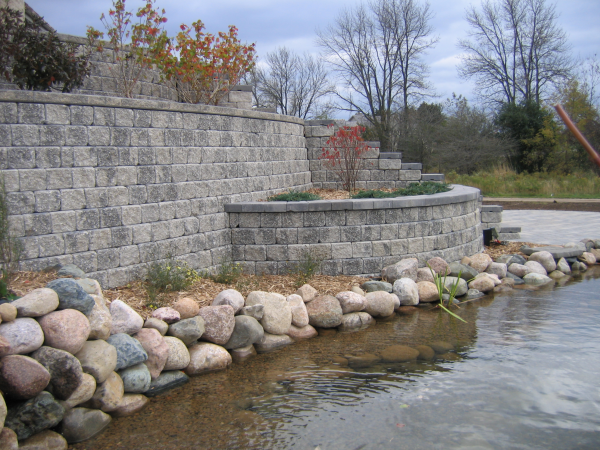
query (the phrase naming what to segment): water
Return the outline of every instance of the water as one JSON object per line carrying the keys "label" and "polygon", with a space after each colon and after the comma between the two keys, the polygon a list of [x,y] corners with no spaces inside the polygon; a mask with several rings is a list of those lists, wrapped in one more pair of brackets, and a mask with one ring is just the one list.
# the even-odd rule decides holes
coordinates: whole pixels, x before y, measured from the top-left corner
{"label": "water", "polygon": [[[469,323],[460,323],[438,310],[422,310],[410,316],[399,316],[360,332],[312,339],[271,354],[261,355],[222,372],[197,377],[183,387],[152,400],[150,406],[139,415],[115,420],[101,436],[74,447],[81,449],[317,449],[600,449],[600,327],[600,266],[585,273],[584,279],[561,286],[522,290],[483,299],[463,306],[460,313]],[[332,363],[334,357],[377,352],[393,344],[418,345],[445,340],[457,350],[434,362],[418,361],[400,364],[380,364],[357,370]]]}

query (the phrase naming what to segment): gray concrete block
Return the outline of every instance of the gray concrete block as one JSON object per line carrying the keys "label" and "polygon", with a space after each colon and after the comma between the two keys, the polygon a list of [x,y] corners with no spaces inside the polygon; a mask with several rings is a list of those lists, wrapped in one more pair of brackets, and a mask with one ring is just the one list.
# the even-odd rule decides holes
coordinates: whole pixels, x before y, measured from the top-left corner
{"label": "gray concrete block", "polygon": [[132,240],[133,244],[139,244],[148,242],[152,241],[152,228],[151,224],[143,224],[137,225],[132,226]]}
{"label": "gray concrete block", "polygon": [[[7,169],[32,169],[36,167],[35,158],[35,151],[33,148],[23,147],[15,147],[7,149]],[[36,143],[31,145],[37,145]]]}
{"label": "gray concrete block", "polygon": [[47,212],[56,211],[60,210],[61,204],[61,200],[60,191],[56,190],[51,190],[49,191],[37,191],[35,194],[35,212],[41,213],[42,212]]}
{"label": "gray concrete block", "polygon": [[123,226],[121,227],[115,227],[111,229],[111,247],[116,248],[122,247],[127,245],[131,245],[133,241],[132,234],[132,227]]}
{"label": "gray concrete block", "polygon": [[18,123],[25,124],[41,124],[45,122],[45,109],[43,104],[31,103],[19,103],[18,106]]}
{"label": "gray concrete block", "polygon": [[43,148],[37,148],[35,156],[36,167],[41,168],[57,168],[61,167],[61,149],[58,147],[45,147]]}
{"label": "gray concrete block", "polygon": [[109,207],[100,209],[100,219],[101,227],[117,227],[122,225],[121,214],[121,207]]}
{"label": "gray concrete block", "polygon": [[83,231],[81,232],[77,232],[65,233],[64,236],[65,252],[68,254],[86,252],[89,248],[89,240],[90,240],[88,231]]}
{"label": "gray concrete block", "polygon": [[65,246],[63,237],[59,235],[48,235],[46,236],[39,236],[38,239],[39,253],[39,257],[45,257],[61,255],[65,254]]}
{"label": "gray concrete block", "polygon": [[104,270],[114,268],[119,266],[119,249],[106,249],[102,250],[97,250],[97,264],[98,270]]}
{"label": "gray concrete block", "polygon": [[35,209],[35,195],[31,192],[9,192],[6,197],[8,206],[9,214],[24,214],[33,213]]}
{"label": "gray concrete block", "polygon": [[52,233],[52,219],[50,213],[45,213],[43,214],[28,214],[23,216],[24,230],[24,234],[27,236],[44,235],[48,235]]}

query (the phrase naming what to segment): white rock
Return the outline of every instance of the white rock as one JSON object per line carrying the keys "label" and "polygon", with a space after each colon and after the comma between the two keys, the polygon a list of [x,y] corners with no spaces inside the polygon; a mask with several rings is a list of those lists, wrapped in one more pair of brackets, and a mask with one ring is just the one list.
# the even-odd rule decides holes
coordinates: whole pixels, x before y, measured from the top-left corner
{"label": "white rock", "polygon": [[244,299],[241,293],[236,290],[232,289],[228,289],[220,292],[214,299],[211,306],[228,305],[233,307],[235,315],[244,305]]}
{"label": "white rock", "polygon": [[551,253],[546,251],[541,251],[533,253],[529,257],[529,261],[535,261],[539,263],[543,266],[547,273],[554,271],[558,267]]}
{"label": "white rock", "polygon": [[163,371],[176,370],[183,370],[190,364],[190,354],[185,344],[180,339],[165,335],[164,340],[169,347],[168,357],[165,365]]}
{"label": "white rock", "polygon": [[111,334],[125,333],[131,335],[137,333],[143,327],[144,321],[142,317],[130,307],[121,300],[113,300],[110,306],[110,311],[112,318]]}
{"label": "white rock", "polygon": [[301,328],[307,326],[309,323],[309,318],[305,303],[304,302],[302,297],[296,294],[293,294],[287,297],[287,301],[290,305],[292,316],[292,324],[297,327]]}
{"label": "white rock", "polygon": [[540,285],[548,283],[554,280],[551,278],[545,275],[537,273],[530,273],[526,275],[523,278],[526,284],[535,285]]}
{"label": "white rock", "polygon": [[397,295],[399,299],[402,306],[413,306],[419,304],[419,294],[417,284],[416,282],[409,278],[402,278],[395,281],[393,285],[393,294]]}
{"label": "white rock", "polygon": [[532,273],[537,273],[542,275],[547,276],[547,272],[546,270],[539,262],[535,261],[526,261],[525,266],[529,268],[531,274]]}
{"label": "white rock", "polygon": [[525,265],[518,264],[516,263],[512,263],[508,268],[508,272],[509,272],[518,277],[522,278],[527,274],[531,272],[531,269]]}
{"label": "white rock", "polygon": [[20,298],[10,303],[17,308],[18,313],[18,317],[40,317],[53,311],[58,308],[59,302],[58,295],[54,290],[47,288],[40,288],[34,290]]}
{"label": "white rock", "polygon": [[260,322],[266,332],[270,334],[279,335],[284,335],[288,330],[292,322],[292,315],[291,308],[285,297],[279,294],[259,291],[253,291],[248,296],[246,300],[246,306],[252,306],[258,304],[264,305],[263,313],[263,317]]}
{"label": "white rock", "polygon": [[342,313],[345,314],[356,312],[363,311],[366,305],[366,299],[364,296],[352,291],[344,291],[337,294],[336,297],[340,303],[342,309]]}

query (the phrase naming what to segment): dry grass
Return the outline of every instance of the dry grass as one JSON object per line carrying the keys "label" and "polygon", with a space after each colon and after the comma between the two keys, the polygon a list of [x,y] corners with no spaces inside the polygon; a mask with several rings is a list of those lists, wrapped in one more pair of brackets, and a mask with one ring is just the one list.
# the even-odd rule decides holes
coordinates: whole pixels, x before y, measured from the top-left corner
{"label": "dry grass", "polygon": [[[260,291],[275,292],[287,296],[296,292],[296,278],[292,276],[263,275],[265,276],[241,275],[236,282],[229,284],[220,284],[207,279],[200,279],[185,291],[162,294],[152,303],[142,281],[136,281],[121,287],[104,291],[104,296],[110,301],[120,299],[130,306],[143,317],[147,318],[156,307],[170,306],[183,297],[193,298],[201,307],[209,305],[217,294],[226,289],[237,289],[245,298],[251,291]],[[352,286],[359,285],[366,281],[365,277],[349,276],[335,276],[315,275],[308,283],[320,293],[334,295],[342,291],[350,290]],[[22,296],[35,289],[43,287],[50,281],[59,278],[54,270],[46,272],[18,272],[10,284],[10,288],[17,296]],[[519,250],[522,245],[537,246],[538,244],[519,242],[510,242],[506,245],[495,244],[484,249],[493,259],[503,254],[521,254]]]}

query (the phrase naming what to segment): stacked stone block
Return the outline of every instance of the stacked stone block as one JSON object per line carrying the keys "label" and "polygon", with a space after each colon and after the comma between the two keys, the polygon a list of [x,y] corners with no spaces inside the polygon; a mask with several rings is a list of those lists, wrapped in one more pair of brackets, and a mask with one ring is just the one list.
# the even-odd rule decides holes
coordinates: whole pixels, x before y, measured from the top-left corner
{"label": "stacked stone block", "polygon": [[194,269],[216,266],[231,254],[231,237],[224,205],[231,202],[256,201],[289,188],[308,189],[311,181],[301,120],[285,116],[204,106],[102,97],[15,91],[0,92],[0,167],[3,171],[10,210],[12,232],[24,242],[23,269],[40,270],[52,265],[74,263],[106,287],[120,286],[140,277],[149,261],[165,258],[168,254],[185,259]]}

